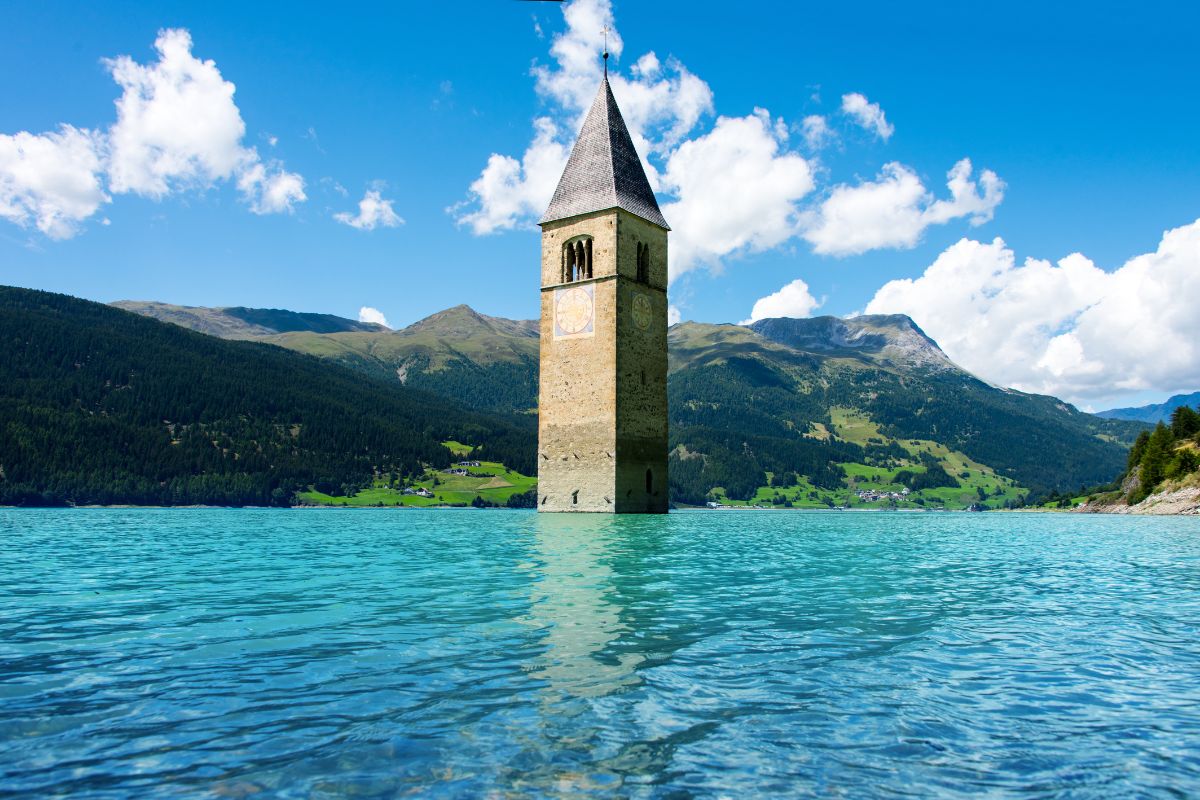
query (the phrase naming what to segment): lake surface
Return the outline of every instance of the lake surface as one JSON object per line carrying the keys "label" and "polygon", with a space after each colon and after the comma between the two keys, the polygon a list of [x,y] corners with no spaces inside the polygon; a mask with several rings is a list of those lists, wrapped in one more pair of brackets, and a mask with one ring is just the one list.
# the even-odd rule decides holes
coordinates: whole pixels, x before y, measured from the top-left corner
{"label": "lake surface", "polygon": [[503,797],[1008,796],[1039,797],[1186,796],[1200,794],[1200,519],[1021,514],[694,512],[655,518],[611,518],[486,511],[142,510],[0,510],[0,797]]}

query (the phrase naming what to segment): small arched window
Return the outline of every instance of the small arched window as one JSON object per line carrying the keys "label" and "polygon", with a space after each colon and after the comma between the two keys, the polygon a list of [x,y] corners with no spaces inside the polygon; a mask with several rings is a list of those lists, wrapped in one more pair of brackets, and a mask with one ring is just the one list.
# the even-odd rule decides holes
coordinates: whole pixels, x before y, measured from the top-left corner
{"label": "small arched window", "polygon": [[564,244],[563,255],[562,277],[561,282],[566,283],[593,278],[593,247],[592,236],[581,236],[570,240]]}
{"label": "small arched window", "polygon": [[648,468],[645,475],[646,491],[647,494],[652,494],[653,490],[653,475],[652,470]]}
{"label": "small arched window", "polygon": [[637,281],[643,283],[648,283],[649,277],[649,245],[638,242],[637,244],[636,277]]}

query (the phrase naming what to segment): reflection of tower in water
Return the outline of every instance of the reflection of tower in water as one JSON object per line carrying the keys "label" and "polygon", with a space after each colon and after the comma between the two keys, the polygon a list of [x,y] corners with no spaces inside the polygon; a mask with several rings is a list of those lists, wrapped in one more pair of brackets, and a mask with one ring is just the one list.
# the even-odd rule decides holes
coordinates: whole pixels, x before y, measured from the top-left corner
{"label": "reflection of tower in water", "polygon": [[639,683],[634,670],[643,657],[636,653],[605,653],[606,648],[629,629],[620,617],[622,611],[613,582],[612,549],[619,544],[619,527],[611,517],[540,515],[534,518],[534,555],[537,560],[532,566],[541,575],[532,585],[530,612],[526,622],[544,629],[545,651],[530,665],[532,676],[546,681],[552,701],[571,697],[596,698]]}
{"label": "reflection of tower in water", "polygon": [[[526,673],[541,685],[519,735],[524,747],[519,759],[509,759],[511,784],[520,796],[610,796],[632,778],[642,784],[668,767],[677,746],[675,734],[647,741],[642,693],[646,688],[643,669],[682,646],[655,632],[659,612],[669,601],[669,589],[647,587],[661,582],[661,574],[655,575],[667,516],[633,515],[538,514],[530,516],[530,607],[522,621],[535,629],[540,652],[525,664]],[[693,726],[684,733],[690,737],[696,732]]]}

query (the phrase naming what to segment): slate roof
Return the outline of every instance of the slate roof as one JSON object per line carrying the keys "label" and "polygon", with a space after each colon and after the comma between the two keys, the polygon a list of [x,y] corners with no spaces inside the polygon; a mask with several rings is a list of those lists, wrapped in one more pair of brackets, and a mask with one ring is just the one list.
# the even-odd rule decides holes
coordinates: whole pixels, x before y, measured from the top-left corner
{"label": "slate roof", "polygon": [[550,204],[539,223],[543,224],[591,212],[615,208],[621,208],[665,229],[671,230],[660,210],[606,76],[582,127]]}

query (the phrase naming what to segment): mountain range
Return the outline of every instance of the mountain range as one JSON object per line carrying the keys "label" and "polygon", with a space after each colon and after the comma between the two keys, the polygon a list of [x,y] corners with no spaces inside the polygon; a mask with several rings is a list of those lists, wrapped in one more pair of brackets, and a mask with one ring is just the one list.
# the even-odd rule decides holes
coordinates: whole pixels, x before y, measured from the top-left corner
{"label": "mountain range", "polygon": [[119,301],[111,304],[115,307],[226,339],[255,339],[285,331],[304,331],[325,334],[359,331],[383,332],[389,329],[382,325],[360,322],[327,314],[296,312],[279,309],[263,309],[240,307],[207,308],[175,305],[157,302],[133,301]]}
{"label": "mountain range", "polygon": [[1181,407],[1200,407],[1200,391],[1187,394],[1174,395],[1163,403],[1146,405],[1140,407],[1118,408],[1097,412],[1096,416],[1105,418],[1140,422],[1152,424],[1167,421],[1175,410]]}
{"label": "mountain range", "polygon": [[[958,367],[911,319],[902,315],[869,315],[852,318],[766,319],[748,326],[688,322],[674,325],[669,332],[672,493],[677,501],[699,503],[709,499],[750,502],[768,496],[777,476],[797,473],[791,497],[826,500],[855,489],[900,488],[905,473],[926,474],[934,460],[946,476],[940,497],[965,501],[978,492],[1007,500],[1105,483],[1122,471],[1128,446],[1144,425],[1095,417],[1059,400],[992,386]],[[531,414],[537,403],[538,323],[487,316],[461,304],[399,330],[367,329],[351,319],[251,309],[189,309],[181,315],[171,305],[125,302],[120,307],[228,338],[249,339],[312,355],[396,388],[427,392],[467,409],[492,415]],[[334,330],[314,330],[311,317],[317,317]],[[254,326],[214,323],[226,316]]]}
{"label": "mountain range", "polygon": [[[254,341],[229,341],[97,303],[45,292],[0,286],[0,505],[127,504],[292,505],[298,493],[313,487],[330,494],[352,494],[384,475],[404,477],[423,474],[426,466],[447,467],[455,457],[447,442],[471,441],[483,455],[529,475],[534,471],[533,424],[529,415],[508,418],[467,410],[445,398],[376,378],[300,353]],[[254,324],[310,325],[314,322],[289,313],[245,314]],[[214,316],[198,312],[183,318],[210,325]]]}

